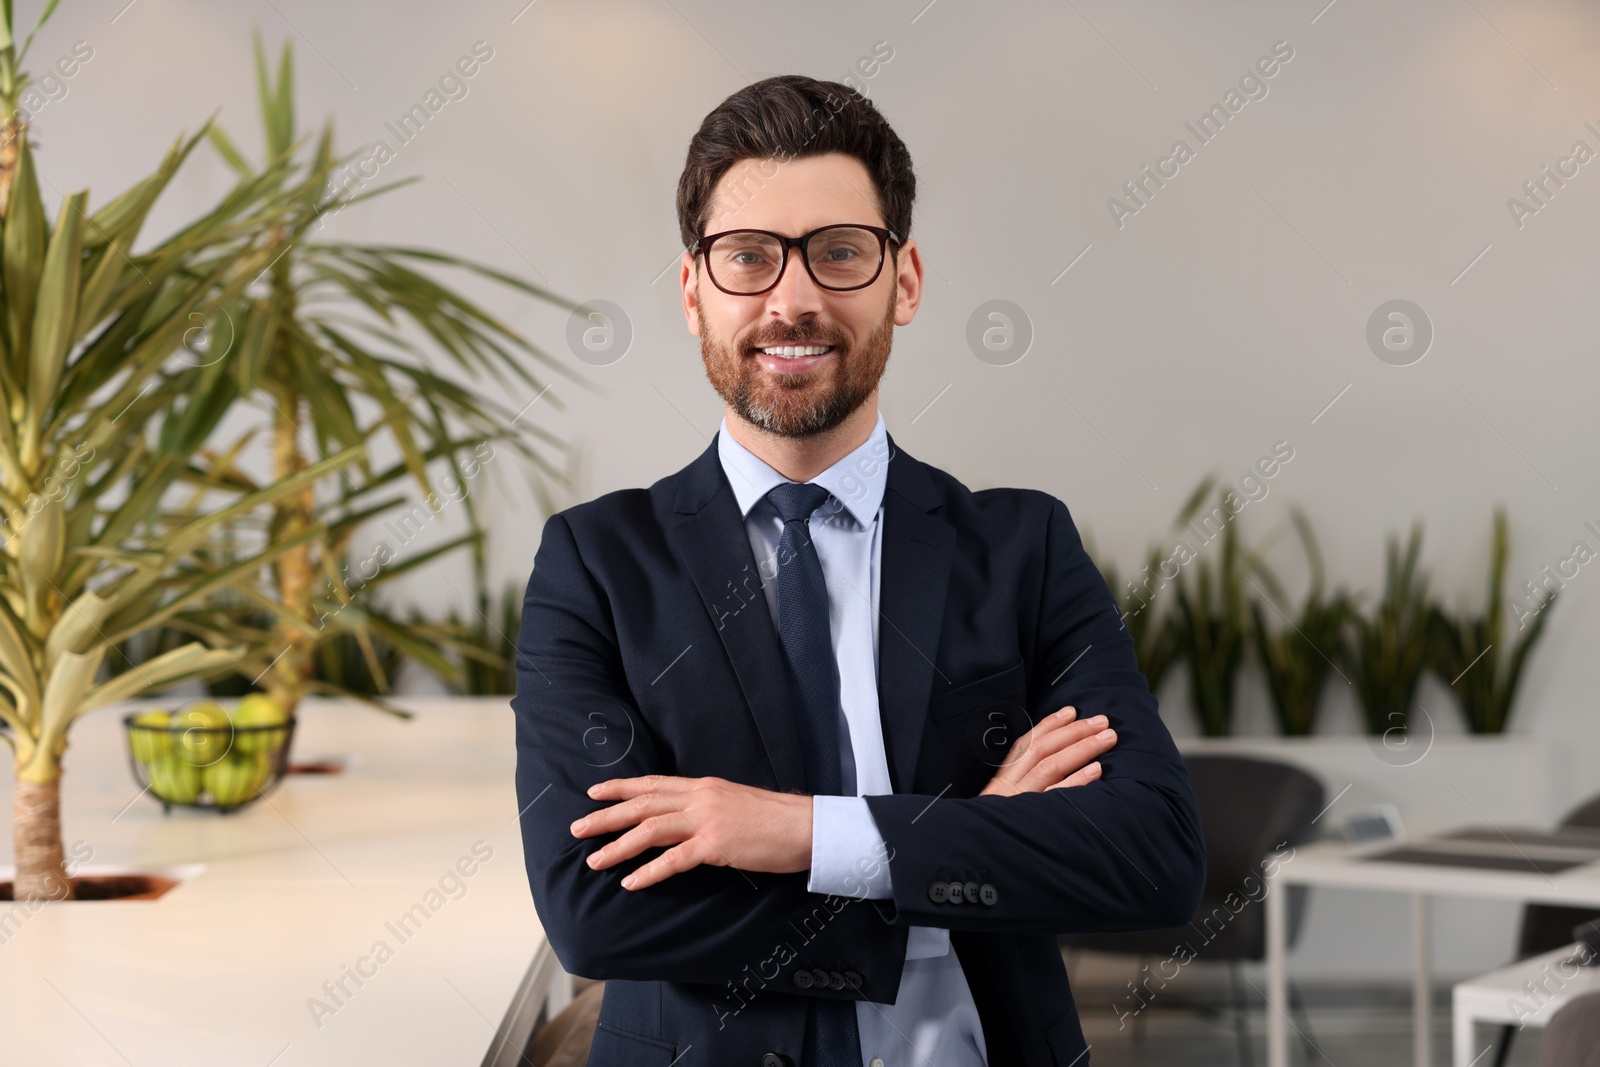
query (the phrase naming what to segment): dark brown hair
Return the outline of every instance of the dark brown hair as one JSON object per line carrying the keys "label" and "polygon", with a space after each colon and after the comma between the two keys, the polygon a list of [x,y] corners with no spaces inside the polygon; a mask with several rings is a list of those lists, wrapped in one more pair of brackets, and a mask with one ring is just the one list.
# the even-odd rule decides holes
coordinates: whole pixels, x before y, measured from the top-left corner
{"label": "dark brown hair", "polygon": [[871,101],[849,86],[798,75],[782,75],[758,81],[735,92],[708,114],[690,143],[676,194],[680,231],[686,249],[701,235],[711,209],[711,195],[717,183],[732,165],[748,159],[775,159],[782,163],[798,158],[841,152],[861,160],[873,179],[885,224],[904,240],[910,233],[916,182],[908,149]]}

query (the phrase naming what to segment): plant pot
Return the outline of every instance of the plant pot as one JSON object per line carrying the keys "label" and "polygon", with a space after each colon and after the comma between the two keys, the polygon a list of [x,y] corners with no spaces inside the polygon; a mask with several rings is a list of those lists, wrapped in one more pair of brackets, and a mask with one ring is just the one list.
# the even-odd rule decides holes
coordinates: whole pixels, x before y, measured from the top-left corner
{"label": "plant pot", "polygon": [[[75,901],[115,900],[126,901],[156,900],[179,884],[178,879],[158,875],[130,873],[95,875],[70,876],[68,881],[72,884]],[[13,880],[0,881],[0,901],[14,901]]]}

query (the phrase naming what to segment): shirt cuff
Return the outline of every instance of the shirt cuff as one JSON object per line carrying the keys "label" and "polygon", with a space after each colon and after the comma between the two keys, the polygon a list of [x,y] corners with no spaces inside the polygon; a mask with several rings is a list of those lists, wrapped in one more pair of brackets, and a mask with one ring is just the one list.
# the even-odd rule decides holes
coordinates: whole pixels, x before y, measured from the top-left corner
{"label": "shirt cuff", "polygon": [[872,899],[887,899],[893,897],[886,845],[863,797],[826,795],[815,795],[813,799],[813,840],[810,872],[807,888],[808,892]]}

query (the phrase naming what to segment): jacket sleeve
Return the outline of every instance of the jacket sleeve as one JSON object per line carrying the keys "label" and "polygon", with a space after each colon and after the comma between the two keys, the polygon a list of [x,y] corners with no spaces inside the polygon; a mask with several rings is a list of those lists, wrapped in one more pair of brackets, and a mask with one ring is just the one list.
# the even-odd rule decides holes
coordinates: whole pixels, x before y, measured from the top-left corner
{"label": "jacket sleeve", "polygon": [[[888,847],[894,898],[873,903],[887,921],[984,932],[1063,933],[1164,928],[1189,922],[1197,908],[1205,880],[1204,842],[1188,775],[1135,659],[1133,643],[1106,582],[1085,550],[1065,505],[1052,498],[1028,687],[1028,709],[1033,722],[1071,704],[1081,717],[1104,713],[1119,736],[1115,747],[1101,758],[1102,777],[1089,785],[1009,796],[933,797],[907,793],[864,798]],[[950,882],[984,887],[977,902],[948,889]]]}
{"label": "jacket sleeve", "polygon": [[[658,847],[600,871],[588,868],[586,858],[622,833],[577,839],[570,831],[572,821],[611,804],[587,797],[589,786],[610,779],[671,772],[672,763],[637,708],[626,679],[609,599],[584,560],[570,524],[559,513],[547,521],[526,592],[517,644],[517,692],[512,701],[517,749],[516,790],[527,875],[541,924],[556,956],[569,973],[599,979],[657,980],[744,987],[771,982],[779,991],[822,998],[894,1001],[904,963],[907,932],[886,925],[860,892],[849,896],[809,893],[807,873],[771,874],[703,864],[636,892],[621,888],[621,878],[666,851]],[[795,982],[795,972],[812,967],[860,976],[859,994],[810,981],[814,970]]]}

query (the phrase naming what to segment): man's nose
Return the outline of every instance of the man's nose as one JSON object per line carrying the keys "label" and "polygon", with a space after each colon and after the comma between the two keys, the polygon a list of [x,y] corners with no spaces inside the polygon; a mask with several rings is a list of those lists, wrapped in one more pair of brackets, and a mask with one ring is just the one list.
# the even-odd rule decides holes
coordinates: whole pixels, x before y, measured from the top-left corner
{"label": "man's nose", "polygon": [[788,262],[775,288],[767,294],[766,309],[773,317],[790,322],[812,317],[823,309],[823,291],[812,278],[806,267],[800,249],[788,249]]}

